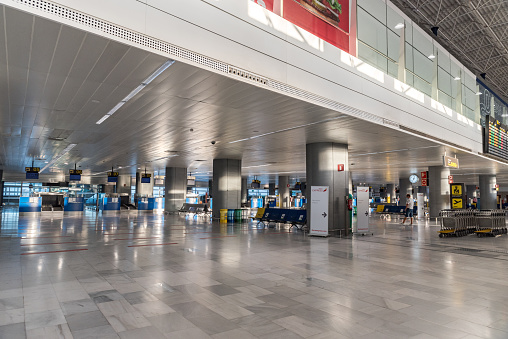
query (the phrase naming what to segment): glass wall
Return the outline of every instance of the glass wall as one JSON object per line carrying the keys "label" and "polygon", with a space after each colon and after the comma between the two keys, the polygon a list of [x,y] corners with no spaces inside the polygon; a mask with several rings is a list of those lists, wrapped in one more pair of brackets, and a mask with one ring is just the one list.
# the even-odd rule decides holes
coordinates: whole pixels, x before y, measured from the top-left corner
{"label": "glass wall", "polygon": [[457,62],[443,49],[435,43],[431,36],[410,21],[403,18],[395,8],[381,0],[358,0],[358,25],[358,58],[381,70],[385,73],[404,82],[444,105],[462,114],[475,122],[480,123],[480,114],[475,114],[477,105],[476,88],[476,78],[466,71],[463,65]]}

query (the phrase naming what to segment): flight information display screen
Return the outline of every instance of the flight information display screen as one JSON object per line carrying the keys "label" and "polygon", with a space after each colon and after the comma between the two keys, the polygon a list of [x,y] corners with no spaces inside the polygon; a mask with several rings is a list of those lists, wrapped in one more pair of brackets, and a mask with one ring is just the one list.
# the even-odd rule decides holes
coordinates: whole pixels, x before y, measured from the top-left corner
{"label": "flight information display screen", "polygon": [[501,122],[490,116],[487,116],[485,125],[484,146],[484,153],[490,154],[501,158],[508,161],[508,139],[507,126],[501,124]]}

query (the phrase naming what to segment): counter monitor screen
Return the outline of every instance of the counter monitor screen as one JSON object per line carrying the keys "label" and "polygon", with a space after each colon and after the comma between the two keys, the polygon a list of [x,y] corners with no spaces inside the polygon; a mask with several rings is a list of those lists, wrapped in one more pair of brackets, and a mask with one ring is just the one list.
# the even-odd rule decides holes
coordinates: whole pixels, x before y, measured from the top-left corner
{"label": "counter monitor screen", "polygon": [[486,120],[484,132],[484,153],[496,156],[505,160],[508,160],[508,139],[507,126],[506,126],[496,119],[490,116],[486,116]]}

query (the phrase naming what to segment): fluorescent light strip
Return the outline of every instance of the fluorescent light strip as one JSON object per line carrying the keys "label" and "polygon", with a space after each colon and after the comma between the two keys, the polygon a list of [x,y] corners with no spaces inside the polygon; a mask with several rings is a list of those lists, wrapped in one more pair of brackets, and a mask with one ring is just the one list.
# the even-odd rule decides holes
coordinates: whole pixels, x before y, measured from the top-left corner
{"label": "fluorescent light strip", "polygon": [[419,149],[423,149],[440,147],[443,145],[435,145],[433,146],[427,146],[415,148],[407,149],[403,149],[393,150],[387,151],[375,152],[360,154],[350,154],[350,157],[360,156],[369,155],[381,154],[390,153],[407,151]]}
{"label": "fluorescent light strip", "polygon": [[[155,159],[156,160],[140,163],[138,163],[133,165],[123,166],[118,167],[119,169],[122,168],[130,168],[136,166],[143,165],[141,164],[151,163],[157,161],[159,161],[165,159],[175,157],[180,155],[171,155],[166,157]],[[98,172],[90,174],[90,176],[94,176],[106,173],[110,171],[111,170],[107,170],[107,171]]]}
{"label": "fluorescent light strip", "polygon": [[310,126],[327,122],[336,120],[347,117],[345,116],[338,116],[340,117],[331,118],[311,123],[296,126],[283,129],[258,135],[247,138],[228,142],[230,144],[239,142],[246,141],[258,138],[269,135],[292,130]]}
{"label": "fluorescent light strip", "polygon": [[265,164],[263,165],[258,165],[254,166],[242,167],[242,169],[255,168],[262,167],[271,166],[271,164]]}
{"label": "fluorescent light strip", "polygon": [[140,92],[149,84],[161,74],[175,62],[174,60],[168,60],[137,87],[132,91],[121,101],[114,107],[105,115],[95,123],[99,126],[101,124],[112,115],[117,111],[126,103],[134,97]]}
{"label": "fluorescent light strip", "polygon": [[76,146],[78,145],[76,144],[70,144],[60,153],[44,167],[42,168],[40,172],[42,172],[51,166],[58,161],[66,154]]}

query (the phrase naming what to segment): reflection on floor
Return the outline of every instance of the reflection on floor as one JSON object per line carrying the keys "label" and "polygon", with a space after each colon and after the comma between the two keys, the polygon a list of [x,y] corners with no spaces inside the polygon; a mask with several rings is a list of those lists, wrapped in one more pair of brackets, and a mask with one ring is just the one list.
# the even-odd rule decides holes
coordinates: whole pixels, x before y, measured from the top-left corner
{"label": "reflection on floor", "polygon": [[186,219],[182,216],[125,213],[120,215],[104,216],[89,212],[79,217],[46,214],[39,217],[18,217],[16,211],[5,210],[2,214],[0,229],[0,338],[196,338],[458,338],[508,338],[508,237],[480,238],[473,236],[439,239],[435,222],[421,221],[412,226],[401,226],[399,220],[388,221],[371,217],[373,235],[351,239],[310,237],[299,231],[280,227],[259,230],[251,223],[224,226],[205,219]]}

